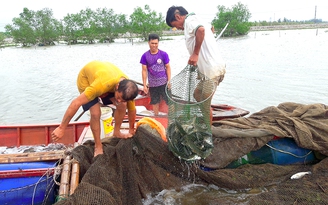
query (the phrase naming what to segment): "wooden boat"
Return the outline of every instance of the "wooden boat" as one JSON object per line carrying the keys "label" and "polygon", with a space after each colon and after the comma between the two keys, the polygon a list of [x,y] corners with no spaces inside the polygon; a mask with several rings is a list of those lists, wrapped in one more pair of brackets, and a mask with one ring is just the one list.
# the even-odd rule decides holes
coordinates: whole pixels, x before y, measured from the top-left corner
{"label": "wooden boat", "polygon": [[[37,204],[48,203],[50,204],[55,202],[55,190],[59,189],[58,196],[64,198],[74,192],[79,180],[79,168],[78,163],[65,154],[65,150],[57,150],[55,151],[11,154],[0,154],[0,204],[11,204],[20,201],[20,204]],[[51,144],[51,132],[60,124],[36,124],[32,125],[0,125],[0,146],[11,147],[31,146],[40,145],[47,145]],[[66,130],[63,138],[57,142],[72,147],[75,144],[82,144],[90,135],[90,131],[89,122],[76,122],[70,123]],[[136,99],[136,105],[140,112],[137,113],[136,122],[146,116],[152,117],[167,127],[168,120],[167,113],[167,106],[163,101],[160,107],[160,115],[154,117],[150,103],[150,97],[141,93]],[[227,105],[213,105],[213,120],[219,120],[229,118],[233,118],[247,115],[249,112],[240,108]],[[53,178],[55,171],[60,167],[61,176],[59,188]],[[111,106],[114,111],[116,106]]]}
{"label": "wooden boat", "polygon": [[[16,204],[18,203],[23,205],[28,204],[54,204],[56,195],[55,192],[58,188],[54,180],[54,174],[58,165],[60,164],[65,155],[65,150],[55,150],[53,151],[30,152],[20,153],[0,154],[0,204]],[[36,125],[10,125],[0,126],[0,146],[4,147],[17,147],[43,145],[44,146],[51,143],[51,133],[59,124],[38,124]],[[89,122],[76,122],[70,124],[65,132],[65,136],[60,142],[68,146],[72,146],[76,143],[83,132],[86,126],[89,126]]]}
{"label": "wooden boat", "polygon": [[[142,94],[137,97],[136,99],[137,113],[139,119],[141,115],[142,116],[147,116],[155,118],[155,119],[163,124],[165,128],[167,128],[168,120],[167,115],[168,111],[168,107],[165,103],[164,101],[161,101],[159,108],[160,115],[156,116],[154,116],[151,110],[152,110],[152,106],[150,103],[150,98],[149,96],[142,93]],[[213,115],[213,121],[216,121],[224,119],[235,118],[244,116],[250,113],[248,111],[241,108],[240,108],[225,104],[212,104],[211,107]],[[138,106],[140,106],[144,108],[139,113],[138,110]]]}
{"label": "wooden boat", "polygon": [[[0,146],[5,146],[9,147],[13,146],[17,146],[17,147],[25,145],[48,145],[51,141],[51,135],[52,131],[60,124],[34,124],[32,125],[0,125]],[[77,141],[83,131],[85,126],[89,125],[89,122],[74,122],[70,123],[65,132],[65,136],[58,142],[66,145],[70,145]]]}

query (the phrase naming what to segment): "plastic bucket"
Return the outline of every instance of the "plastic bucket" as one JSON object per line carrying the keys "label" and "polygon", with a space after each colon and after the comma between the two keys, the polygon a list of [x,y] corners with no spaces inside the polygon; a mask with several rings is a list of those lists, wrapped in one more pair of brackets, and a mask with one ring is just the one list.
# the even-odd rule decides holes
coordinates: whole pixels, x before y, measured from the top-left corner
{"label": "plastic bucket", "polygon": [[113,134],[113,128],[114,130],[113,123],[113,112],[111,108],[109,107],[101,107],[101,132],[104,138],[105,137],[111,137]]}
{"label": "plastic bucket", "polygon": [[[101,107],[101,113],[100,124],[101,130],[100,134],[101,134],[100,138],[109,137],[111,137],[113,134],[113,128],[114,130],[113,121],[113,112],[111,108],[106,106],[105,107]],[[90,113],[87,114],[90,116]]]}

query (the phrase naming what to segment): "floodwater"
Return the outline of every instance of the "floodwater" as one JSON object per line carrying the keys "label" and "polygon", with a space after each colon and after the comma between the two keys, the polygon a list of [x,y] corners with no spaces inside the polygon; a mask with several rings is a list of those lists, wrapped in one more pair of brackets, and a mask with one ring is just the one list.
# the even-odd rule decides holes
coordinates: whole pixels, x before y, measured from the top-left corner
{"label": "floodwater", "polygon": [[[212,102],[216,104],[227,104],[243,108],[253,113],[261,110],[269,106],[276,106],[284,102],[293,102],[305,104],[319,103],[328,104],[328,98],[327,88],[328,82],[328,29],[310,29],[306,30],[291,30],[251,32],[247,36],[236,38],[221,38],[218,42],[227,65],[227,72],[224,80],[218,88]],[[133,43],[122,40],[112,44],[76,45],[72,46],[62,45],[47,47],[15,48],[15,47],[0,49],[0,125],[44,123],[59,123],[68,105],[78,94],[76,86],[76,78],[79,71],[88,61],[97,60],[110,61],[119,67],[132,79],[141,82],[141,66],[139,62],[142,54],[149,49],[147,42],[137,42]],[[203,204],[212,198],[225,197],[227,204],[247,204],[247,195],[255,191],[246,190],[240,191],[222,189],[215,186],[204,186],[196,184],[184,187],[180,190],[165,190],[145,200],[143,204]],[[172,76],[176,75],[187,65],[188,55],[184,42],[184,36],[176,36],[166,40],[160,41],[159,48],[169,53],[171,61]],[[89,116],[85,115],[80,120],[87,120]],[[73,119],[82,111],[81,108]]]}
{"label": "floodwater", "polygon": [[[218,104],[227,104],[243,108],[253,113],[261,110],[269,106],[276,106],[283,102],[295,102],[304,104],[321,103],[328,103],[327,85],[328,81],[328,29],[308,29],[306,30],[292,30],[251,32],[247,36],[236,38],[221,38],[218,42],[227,65],[227,72],[224,80],[218,88],[212,102]],[[60,122],[63,115],[71,100],[79,94],[76,87],[76,78],[79,71],[88,61],[97,60],[110,61],[119,67],[132,79],[142,83],[140,57],[149,48],[147,42],[138,42],[132,43],[121,40],[115,43],[108,44],[80,45],[69,46],[65,45],[46,47],[16,48],[4,48],[0,50],[0,124],[4,125],[11,124],[54,123]],[[171,60],[172,76],[178,73],[187,65],[188,53],[185,47],[183,36],[176,36],[166,40],[160,41],[159,48],[168,52]],[[83,120],[88,119],[87,114],[80,119]]]}

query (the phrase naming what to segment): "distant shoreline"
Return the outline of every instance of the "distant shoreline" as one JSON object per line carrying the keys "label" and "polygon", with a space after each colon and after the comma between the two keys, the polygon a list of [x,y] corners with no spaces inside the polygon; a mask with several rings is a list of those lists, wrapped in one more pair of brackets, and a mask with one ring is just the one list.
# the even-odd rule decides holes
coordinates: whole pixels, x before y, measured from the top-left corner
{"label": "distant shoreline", "polygon": [[299,24],[285,25],[281,25],[263,26],[252,26],[250,29],[250,31],[257,31],[274,30],[286,30],[303,29],[311,29],[324,28],[328,28],[328,23],[320,23],[316,24]]}
{"label": "distant shoreline", "polygon": [[[299,24],[283,25],[279,25],[261,26],[251,26],[249,32],[256,31],[263,31],[280,30],[286,30],[305,29],[312,29],[323,28],[327,28],[328,30],[328,23],[320,23],[314,24],[314,23],[312,24]],[[164,31],[163,34],[167,36],[170,35],[183,35],[183,31],[182,30],[178,30],[172,31]]]}

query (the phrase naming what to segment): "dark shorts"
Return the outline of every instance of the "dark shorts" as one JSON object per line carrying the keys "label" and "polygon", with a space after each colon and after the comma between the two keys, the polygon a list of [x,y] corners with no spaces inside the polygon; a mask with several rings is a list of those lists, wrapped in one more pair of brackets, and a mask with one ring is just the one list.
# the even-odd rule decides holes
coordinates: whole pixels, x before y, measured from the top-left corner
{"label": "dark shorts", "polygon": [[108,95],[104,97],[99,97],[96,98],[91,101],[90,101],[86,104],[82,105],[84,111],[85,111],[89,110],[92,106],[99,102],[99,98],[102,98],[101,99],[103,105],[107,105],[112,104],[114,103],[110,100],[110,98],[115,97],[115,93],[108,93]]}
{"label": "dark shorts", "polygon": [[166,84],[164,84],[164,85],[156,87],[149,87],[149,92],[151,97],[151,101],[150,104],[155,104],[160,103],[161,98],[162,96],[162,98],[166,103],[167,105],[168,103],[168,98],[165,91],[166,87]]}

